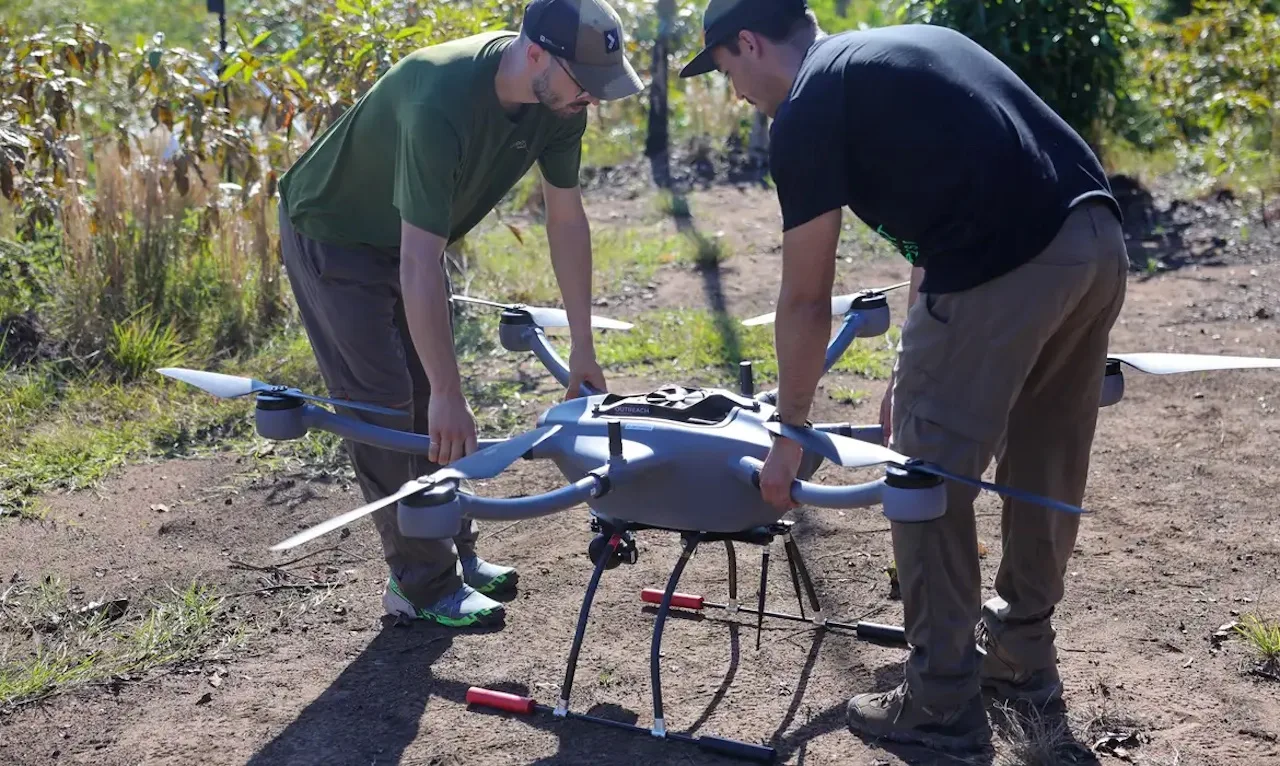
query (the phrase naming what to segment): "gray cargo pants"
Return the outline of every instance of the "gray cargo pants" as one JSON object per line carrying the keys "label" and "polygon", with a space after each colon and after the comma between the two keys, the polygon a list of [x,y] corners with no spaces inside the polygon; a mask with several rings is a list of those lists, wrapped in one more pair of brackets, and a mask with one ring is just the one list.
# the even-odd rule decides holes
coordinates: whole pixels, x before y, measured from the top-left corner
{"label": "gray cargo pants", "polygon": [[[294,230],[282,207],[279,219],[284,263],[316,361],[331,397],[387,406],[405,411],[396,417],[346,409],[344,413],[371,424],[426,434],[429,384],[408,332],[400,288],[398,256],[394,253],[370,248],[348,248],[315,241]],[[394,504],[375,512],[372,517],[380,537],[386,563],[405,596],[422,609],[459,589],[463,582],[459,555],[473,556],[477,530],[471,520],[452,541],[409,538],[399,532]],[[367,503],[397,491],[406,481],[438,469],[422,455],[411,455],[348,441],[344,443]]]}
{"label": "gray cargo pants", "polygon": [[[1086,202],[1071,213],[1053,241],[1032,261],[979,287],[962,292],[917,296],[901,335],[893,393],[891,448],[973,477],[981,477],[994,455],[999,460],[994,481],[1078,505],[1084,496],[1110,332],[1125,299],[1128,260],[1120,223],[1102,203]],[[981,581],[973,503],[979,490],[948,481],[946,514],[924,523],[891,523],[891,536],[904,606],[906,638],[913,647],[905,671],[913,696],[923,704],[946,706],[964,701],[979,692],[979,664],[974,631],[980,616]],[[1056,660],[1051,614],[1063,595],[1065,570],[1075,544],[1079,517],[1003,497],[1002,556],[994,587],[1010,607],[998,624],[988,617],[987,626],[1005,654],[1026,671],[1051,667]]]}

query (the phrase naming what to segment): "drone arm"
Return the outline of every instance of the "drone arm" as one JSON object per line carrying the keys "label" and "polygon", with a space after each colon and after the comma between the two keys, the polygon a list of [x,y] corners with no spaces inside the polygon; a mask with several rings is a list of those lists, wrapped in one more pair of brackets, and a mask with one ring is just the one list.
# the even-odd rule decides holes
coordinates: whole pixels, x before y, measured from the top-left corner
{"label": "drone arm", "polygon": [[[567,366],[551,345],[544,331],[539,327],[534,327],[529,330],[531,350],[559,382],[564,386],[568,386],[570,378],[570,372]],[[603,393],[589,383],[584,381],[580,387],[581,394],[586,396]]]}
{"label": "drone arm", "polygon": [[[836,486],[827,486],[796,479],[792,485],[791,497],[797,503],[814,507],[831,508],[856,508],[869,507],[881,503],[884,486],[884,479],[852,485]],[[742,457],[735,467],[739,478],[759,488],[759,473],[763,466],[763,461],[750,457]]]}
{"label": "drone arm", "polygon": [[[840,328],[827,345],[824,358],[823,375],[828,372],[846,351],[853,340],[863,334],[880,334],[883,330],[876,332],[879,328],[871,326],[887,323],[887,315],[883,317],[877,315],[870,317],[862,311],[851,311],[846,313]],[[777,388],[757,394],[756,399],[770,404],[776,404],[777,396]],[[862,332],[865,326],[870,328],[867,333]]]}
{"label": "drone arm", "polygon": [[846,315],[840,329],[828,344],[826,351],[823,370],[824,374],[834,365],[847,349],[857,335],[859,330],[866,322],[865,314],[858,312],[852,312]]}
{"label": "drone arm", "polygon": [[[428,454],[431,438],[427,435],[378,426],[348,417],[344,417],[324,408],[309,404],[302,407],[302,422],[307,430],[316,429],[326,431],[346,439],[386,449],[413,454]],[[478,449],[506,441],[506,439],[478,439]],[[267,433],[263,433],[269,438],[275,438]],[[289,414],[285,411],[279,414]]]}
{"label": "drone arm", "polygon": [[562,488],[532,496],[519,498],[488,498],[471,495],[459,495],[462,512],[465,517],[481,520],[516,520],[544,516],[568,509],[591,498],[599,497],[609,491],[610,486],[606,470],[602,469]]}

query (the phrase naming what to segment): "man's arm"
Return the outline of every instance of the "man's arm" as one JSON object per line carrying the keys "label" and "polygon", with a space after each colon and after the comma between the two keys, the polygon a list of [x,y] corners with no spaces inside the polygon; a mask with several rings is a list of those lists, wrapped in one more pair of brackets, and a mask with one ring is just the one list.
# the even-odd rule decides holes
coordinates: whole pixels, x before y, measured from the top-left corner
{"label": "man's arm", "polygon": [[775,320],[775,344],[779,367],[778,412],[783,422],[800,425],[807,419],[818,381],[822,375],[826,349],[831,333],[831,303],[835,258],[842,219],[842,209],[833,209],[785,232],[783,237],[782,280]]}
{"label": "man's arm", "polygon": [[431,391],[428,428],[432,440],[427,459],[434,463],[447,464],[476,450],[477,444],[474,420],[470,415],[462,390],[450,321],[450,298],[444,271],[443,254],[447,243],[443,238],[402,220],[401,229],[400,279],[407,324],[412,341],[427,376]]}
{"label": "man's arm", "polygon": [[564,188],[557,187],[543,179],[542,183],[546,210],[546,230],[553,268],[568,317],[573,348],[591,349],[593,345],[590,318],[592,287],[592,256],[590,226],[583,207],[580,187]]}

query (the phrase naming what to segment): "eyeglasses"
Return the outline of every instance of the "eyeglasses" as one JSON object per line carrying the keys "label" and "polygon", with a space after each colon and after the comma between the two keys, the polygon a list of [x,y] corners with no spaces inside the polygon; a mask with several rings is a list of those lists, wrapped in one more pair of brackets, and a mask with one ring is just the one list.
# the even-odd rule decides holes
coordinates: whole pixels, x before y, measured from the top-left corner
{"label": "eyeglasses", "polygon": [[551,56],[557,62],[566,74],[579,90],[578,97],[588,92],[587,91],[572,73],[569,69],[559,57]]}

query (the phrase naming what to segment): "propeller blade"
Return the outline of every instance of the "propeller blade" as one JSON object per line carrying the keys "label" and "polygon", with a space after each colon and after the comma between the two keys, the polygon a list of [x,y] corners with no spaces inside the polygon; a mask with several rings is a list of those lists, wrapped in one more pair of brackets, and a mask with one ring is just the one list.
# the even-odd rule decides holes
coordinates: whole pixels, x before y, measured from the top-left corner
{"label": "propeller blade", "polygon": [[362,410],[375,413],[395,416],[405,414],[404,412],[390,408],[355,401],[334,399],[304,393],[292,387],[283,392],[288,395],[321,403],[326,403],[334,406]]}
{"label": "propeller blade", "polygon": [[[451,295],[452,300],[466,302],[510,310],[520,310],[527,311],[537,324],[545,328],[552,327],[569,327],[567,312],[562,309],[551,307],[528,306],[523,304],[506,304],[463,295]],[[632,324],[592,314],[591,319],[591,326],[597,328],[623,330],[628,330],[634,328]]]}
{"label": "propeller blade", "polygon": [[286,550],[348,525],[358,519],[398,502],[402,499],[447,479],[475,479],[490,478],[498,474],[526,452],[559,431],[560,425],[541,427],[504,441],[496,443],[463,458],[427,476],[406,482],[397,492],[320,523],[288,538],[270,548],[274,551]]}
{"label": "propeller blade", "polygon": [[[909,285],[910,280],[883,287],[864,290],[848,294],[833,296],[831,300],[832,317],[842,316],[849,311],[855,299],[868,295],[883,293]],[[743,320],[741,324],[745,326],[753,326],[769,324],[775,321],[777,312],[770,312]]]}
{"label": "propeller blade", "polygon": [[818,453],[832,462],[845,467],[864,467],[886,463],[924,472],[1007,496],[1066,512],[1077,514],[1085,513],[1084,509],[1051,498],[953,473],[936,465],[908,457],[885,447],[832,433],[772,422],[764,424],[767,430],[794,440],[805,448]]}
{"label": "propeller blade", "polygon": [[886,463],[905,464],[911,461],[910,458],[880,445],[809,428],[802,428],[782,423],[770,422],[764,424],[767,430],[793,440],[802,445],[806,449],[819,454],[828,460],[840,466],[852,468],[865,467]]}
{"label": "propeller blade", "polygon": [[835,296],[832,301],[832,312],[833,316],[840,316],[848,312],[856,299],[865,296],[885,293],[909,285],[910,281],[906,281],[883,287],[864,290],[849,294]]}
{"label": "propeller blade", "polygon": [[491,445],[454,462],[432,475],[434,477],[446,472],[463,479],[479,479],[490,478],[499,474],[513,462],[527,452],[559,431],[561,426],[553,425],[537,428],[520,435]]}
{"label": "propeller blade", "polygon": [[770,313],[760,315],[743,320],[742,320],[741,324],[745,326],[754,326],[772,323],[775,320],[776,312],[768,312]]}
{"label": "propeller blade", "polygon": [[504,309],[514,307],[510,304],[504,304],[464,295],[455,294],[450,296],[452,300],[472,303],[481,305],[485,305]]}
{"label": "propeller blade", "polygon": [[431,485],[416,479],[408,482],[397,492],[315,525],[284,540],[270,547],[271,551],[281,551],[289,549],[341,528],[363,517],[379,510],[421,490],[427,488]]}
{"label": "propeller blade", "polygon": [[220,373],[180,368],[160,368],[156,372],[192,385],[220,398],[236,398],[259,391],[272,389],[269,385],[254,379]]}
{"label": "propeller blade", "polygon": [[1188,372],[1236,369],[1269,368],[1280,367],[1280,359],[1253,357],[1149,352],[1145,353],[1113,354],[1108,357],[1125,363],[1143,372],[1154,374],[1168,374]]}
{"label": "propeller blade", "polygon": [[[550,307],[526,307],[536,323],[543,327],[568,327],[569,323],[566,310]],[[593,314],[590,318],[592,327],[607,329],[628,330],[633,328],[632,324],[599,316]]]}
{"label": "propeller blade", "polygon": [[934,464],[913,461],[908,467],[914,470],[920,470],[944,478],[988,490],[994,493],[1007,496],[1027,502],[1050,507],[1057,510],[1078,515],[1086,513],[1084,509],[1064,502],[1018,489],[991,483],[950,472]]}
{"label": "propeller blade", "polygon": [[394,409],[352,401],[334,399],[305,393],[296,388],[271,385],[255,379],[212,372],[179,368],[159,368],[157,372],[192,385],[220,398],[236,398],[255,393],[268,393],[299,398],[332,405],[394,416],[402,413]]}

